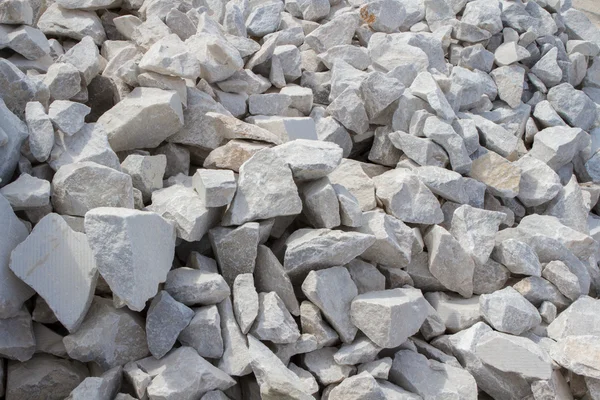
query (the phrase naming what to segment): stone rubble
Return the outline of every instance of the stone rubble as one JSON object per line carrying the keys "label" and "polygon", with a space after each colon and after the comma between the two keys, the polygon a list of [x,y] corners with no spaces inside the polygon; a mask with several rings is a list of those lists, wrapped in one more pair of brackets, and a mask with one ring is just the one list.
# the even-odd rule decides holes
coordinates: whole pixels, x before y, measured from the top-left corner
{"label": "stone rubble", "polygon": [[293,400],[478,400],[600,400],[600,30],[567,0],[263,0],[257,1],[121,0],[0,0],[0,399]]}

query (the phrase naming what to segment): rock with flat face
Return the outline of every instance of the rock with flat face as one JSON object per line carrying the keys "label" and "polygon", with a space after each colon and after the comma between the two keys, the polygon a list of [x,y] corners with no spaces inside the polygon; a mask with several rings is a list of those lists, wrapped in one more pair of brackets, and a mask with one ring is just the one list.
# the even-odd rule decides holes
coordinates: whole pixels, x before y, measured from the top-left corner
{"label": "rock with flat face", "polygon": [[113,305],[111,300],[98,297],[95,297],[85,318],[78,330],[62,339],[70,358],[84,362],[94,361],[106,370],[145,357],[149,354],[144,322],[140,316],[126,308],[116,309]]}
{"label": "rock with flat face", "polygon": [[477,296],[467,299],[452,294],[448,294],[444,292],[426,292],[425,297],[435,310],[446,327],[448,332],[455,333],[468,328],[472,326],[481,320],[479,300]]}
{"label": "rock with flat face", "polygon": [[109,398],[114,398],[120,388],[122,380],[122,369],[120,366],[111,369],[107,371],[99,377],[87,377],[70,393],[66,400],[83,400],[87,399],[92,400],[101,400]]}
{"label": "rock with flat face", "polygon": [[346,268],[340,267],[333,267],[323,270],[310,272],[302,284],[302,290],[309,300],[316,305],[338,333],[343,342],[348,343],[352,341],[357,332],[357,328],[351,321],[350,309],[352,300],[358,295],[356,286]]}
{"label": "rock with flat face", "polygon": [[559,340],[555,347],[552,348],[551,355],[554,361],[563,367],[576,374],[596,379],[600,379],[600,366],[599,362],[600,346],[600,341],[598,336],[590,335],[582,335],[580,336],[569,336]]}
{"label": "rock with flat face", "polygon": [[488,191],[495,196],[510,198],[516,197],[519,193],[521,174],[520,169],[503,157],[492,151],[489,151],[474,160],[472,164],[472,169],[469,176],[487,185]]}
{"label": "rock with flat face", "polygon": [[50,201],[50,182],[32,176],[28,174],[22,174],[16,180],[0,189],[0,193],[11,205],[15,211],[47,206]]}
{"label": "rock with flat face", "polygon": [[407,338],[417,333],[428,314],[428,306],[427,302],[419,290],[404,288],[372,292],[359,295],[351,303],[351,314],[352,322],[376,344],[384,348],[394,348],[405,342]]}
{"label": "rock with flat face", "polygon": [[548,327],[548,336],[557,341],[568,336],[591,335],[600,336],[600,317],[595,311],[599,304],[598,300],[592,298],[587,296],[582,296],[572,303],[567,309],[560,313],[552,323]]}
{"label": "rock with flat face", "polygon": [[241,166],[238,183],[238,189],[224,219],[231,225],[240,225],[246,222],[261,219],[266,219],[278,216],[296,215],[301,212],[301,201],[289,166],[272,150],[266,149],[257,153]]}
{"label": "rock with flat face", "polygon": [[154,88],[136,88],[126,97],[105,113],[98,119],[98,123],[103,125],[108,137],[110,144],[114,151],[130,150],[140,148],[155,148],[163,141],[183,127],[184,119],[180,97],[176,92]]}
{"label": "rock with flat face", "polygon": [[474,261],[457,240],[446,230],[437,224],[429,232],[424,238],[429,254],[429,268],[431,273],[447,288],[460,294],[464,297],[471,297],[473,289],[473,281]]}
{"label": "rock with flat face", "polygon": [[589,136],[581,129],[558,126],[544,129],[538,132],[534,137],[534,143],[529,155],[539,160],[544,162],[556,172],[562,167],[572,161],[575,156],[589,144]]}
{"label": "rock with flat face", "polygon": [[334,356],[336,363],[343,365],[355,365],[364,362],[373,361],[382,349],[382,348],[374,343],[369,338],[362,336],[357,338],[351,343],[343,344]]}
{"label": "rock with flat face", "polygon": [[146,321],[146,332],[148,340],[148,347],[153,356],[160,359],[171,350],[182,330],[187,326],[194,315],[193,310],[175,300],[165,291],[161,291],[152,301],[148,310]]}
{"label": "rock with flat face", "polygon": [[521,176],[517,198],[526,206],[531,207],[540,205],[552,199],[559,193],[561,186],[559,176],[549,166],[539,159],[527,155],[512,163],[521,170]]}
{"label": "rock with flat face", "polygon": [[48,114],[55,128],[70,136],[78,132],[84,125],[84,118],[90,113],[91,109],[85,105],[67,100],[54,100],[48,109]]}
{"label": "rock with flat face", "polygon": [[221,319],[216,305],[193,308],[194,314],[189,324],[181,332],[178,337],[178,341],[183,345],[193,347],[202,357],[209,358],[220,358],[223,353],[223,340],[221,334]]}
{"label": "rock with flat face", "polygon": [[40,162],[46,161],[49,156],[54,144],[54,129],[52,125],[52,122],[47,114],[46,114],[44,106],[39,102],[30,102],[26,104],[25,113],[25,120],[27,124],[29,133],[29,146],[33,156]]}
{"label": "rock with flat face", "polygon": [[327,178],[322,178],[317,180],[305,183],[299,185],[299,194],[303,201],[303,214],[310,225],[316,228],[333,228],[341,224],[340,212],[339,208],[340,204],[335,190]]}
{"label": "rock with flat face", "polygon": [[13,272],[43,297],[61,323],[71,331],[76,331],[85,316],[92,300],[96,284],[98,273],[93,253],[86,235],[72,230],[58,214],[51,213],[45,217],[37,224],[29,237],[14,249],[12,254],[10,267]]}
{"label": "rock with flat face", "polygon": [[489,211],[472,207],[468,205],[462,205],[454,211],[451,224],[450,232],[467,252],[471,254],[475,261],[481,264],[485,263],[488,259],[495,245],[495,235],[498,230],[500,225],[504,220],[506,214],[495,211]]}
{"label": "rock with flat face", "polygon": [[[277,258],[273,253],[269,247],[259,244],[258,248],[256,261],[254,271],[254,281],[257,292],[273,292],[277,293],[292,315],[299,315],[300,311],[298,301],[295,295],[292,283],[285,270]],[[234,305],[235,303],[235,288],[234,290]]]}
{"label": "rock with flat face", "polygon": [[474,207],[482,207],[484,200],[486,185],[474,179],[463,177],[454,171],[450,171],[440,167],[430,166],[425,166],[414,170],[417,176],[433,193],[451,201],[462,204],[468,204]]}
{"label": "rock with flat face", "polygon": [[521,241],[514,239],[507,239],[499,243],[496,243],[491,255],[491,258],[505,266],[511,273],[522,275],[541,276],[542,268],[535,250],[527,244]]}
{"label": "rock with flat face", "polygon": [[250,222],[236,228],[217,227],[209,231],[209,238],[219,266],[220,271],[228,284],[232,286],[236,277],[240,274],[253,272],[256,258],[259,239],[259,224],[256,222]]}
{"label": "rock with flat face", "polygon": [[36,340],[32,326],[32,321],[31,316],[27,309],[24,307],[12,317],[0,320],[0,331],[1,335],[0,344],[0,355],[8,359],[22,361],[30,360],[36,351]]}
{"label": "rock with flat face", "polygon": [[334,400],[359,400],[363,399],[382,400],[388,399],[373,376],[367,372],[363,372],[355,376],[346,379],[332,390],[329,395],[329,399]]}
{"label": "rock with flat face", "polygon": [[[113,208],[101,207],[92,210],[86,214],[85,227],[91,247],[94,253],[99,272],[106,281],[113,292],[131,309],[137,311],[144,309],[147,300],[153,297],[158,292],[158,285],[167,279],[167,274],[171,267],[174,252],[175,240],[175,228],[156,213],[120,208]],[[139,237],[144,237],[144,241],[140,241]]]}
{"label": "rock with flat face", "polygon": [[338,349],[334,347],[323,347],[323,348],[304,354],[302,358],[303,363],[306,367],[317,379],[322,385],[326,385],[338,383],[347,378],[357,369],[353,366],[347,365],[341,365],[335,362],[334,356]]}
{"label": "rock with flat face", "polygon": [[37,26],[44,34],[80,40],[89,35],[97,45],[101,45],[106,39],[106,35],[100,19],[95,13],[87,11],[73,10],[61,7],[59,4],[52,4],[47,8],[38,21]]}
{"label": "rock with flat face", "polygon": [[302,281],[308,272],[339,265],[343,265],[360,255],[374,243],[375,239],[372,235],[355,232],[346,232],[338,230],[322,229],[299,229],[289,236],[286,242],[286,248],[284,260],[284,268],[292,281]]}
{"label": "rock with flat face", "polygon": [[430,139],[442,147],[448,153],[450,164],[453,170],[461,174],[466,174],[470,172],[472,162],[470,158],[463,139],[447,121],[435,116],[430,116],[425,122],[423,129],[424,136]]}
{"label": "rock with flat face", "polygon": [[72,361],[45,354],[38,354],[30,360],[22,363],[10,362],[7,369],[6,399],[29,399],[33,400],[52,399],[64,399],[68,397],[70,392],[89,376],[88,368],[83,364],[77,361]]}
{"label": "rock with flat face", "polygon": [[441,399],[445,396],[458,399],[473,400],[477,399],[477,385],[472,375],[468,372],[462,369],[438,362],[434,360],[429,360],[424,356],[410,350],[402,350],[395,354],[389,378],[391,382],[401,386],[428,399]]}
{"label": "rock with flat face", "polygon": [[254,323],[249,333],[261,341],[267,340],[275,343],[293,343],[300,337],[300,333],[296,324],[292,316],[286,308],[285,305],[275,292],[268,293],[259,293],[259,303],[258,314]]}
{"label": "rock with flat face", "polygon": [[319,308],[309,301],[303,301],[300,307],[300,316],[302,332],[309,334],[314,336],[317,342],[318,347],[330,346],[336,344],[339,339],[337,332],[324,320]]}
{"label": "rock with flat face", "polygon": [[337,168],[342,160],[342,154],[343,150],[337,144],[328,142],[314,140],[298,139],[278,146],[273,150],[278,156],[285,160],[291,168],[294,178],[298,180],[315,180],[326,176]]}
{"label": "rock with flat face", "polygon": [[9,268],[11,252],[23,241],[27,238],[29,232],[25,225],[20,221],[14,213],[9,202],[0,194],[0,225],[4,227],[4,234],[0,236],[0,318],[9,318],[15,316],[19,313],[24,302],[29,298],[35,294],[34,290],[19,279],[16,276]]}
{"label": "rock with flat face", "polygon": [[195,79],[200,76],[200,62],[179,37],[175,34],[171,34],[159,40],[150,47],[139,62],[139,67],[146,70],[162,74],[182,77],[183,78]]}
{"label": "rock with flat face", "polygon": [[209,83],[213,83],[227,79],[243,68],[243,60],[238,49],[222,37],[217,35],[202,33],[197,33],[185,40],[185,44],[196,57],[200,63],[200,77],[204,79]]}
{"label": "rock with flat face", "polygon": [[151,199],[152,192],[163,187],[163,177],[165,172],[167,160],[165,156],[160,154],[152,156],[147,156],[135,154],[131,154],[125,159],[121,165],[123,171],[131,176],[133,187],[141,191],[144,201],[147,202]]}
{"label": "rock with flat face", "polygon": [[568,267],[562,261],[556,260],[547,264],[542,272],[542,276],[557,287],[560,292],[568,298],[574,301],[582,295],[579,281],[576,275],[572,273]]}
{"label": "rock with flat face", "polygon": [[250,354],[246,337],[241,331],[235,317],[231,301],[228,297],[217,305],[221,322],[221,328],[223,343],[223,354],[218,363],[218,367],[230,375],[237,376],[243,376],[252,372],[251,364],[252,358]]}
{"label": "rock with flat face", "polygon": [[185,267],[174,269],[168,272],[164,289],[176,300],[188,306],[199,305],[209,305],[218,303],[229,296],[231,292],[229,287],[222,276],[215,272],[209,272]]}
{"label": "rock with flat face", "polygon": [[[0,140],[3,144],[0,148],[0,178],[2,181],[0,185],[4,185],[9,182],[15,170],[19,159],[21,146],[28,136],[28,130],[27,125],[23,122],[7,108],[7,104],[0,98],[0,124],[2,127],[0,133]],[[0,60],[0,87],[3,87],[2,78],[2,60]],[[25,104],[23,104],[22,114],[25,108]],[[17,96],[14,94],[9,97],[13,98]],[[0,97],[3,97],[1,90]],[[6,86],[10,86],[7,82]]]}
{"label": "rock with flat face", "polygon": [[198,169],[193,177],[193,184],[194,188],[207,207],[216,207],[227,206],[232,200],[236,190],[237,186],[233,172],[228,170],[220,170]]}
{"label": "rock with flat face", "polygon": [[[118,207],[133,208],[133,189],[131,177],[114,169],[89,161],[68,164],[60,168],[54,176],[52,182],[52,202],[55,210],[62,214],[78,216],[84,216],[89,210],[99,207]],[[94,185],[88,185],[92,181],[97,183]]]}
{"label": "rock with flat face", "polygon": [[541,318],[536,308],[519,293],[510,286],[490,294],[484,294],[480,296],[480,308],[483,318],[495,329],[499,331],[515,335],[519,335],[538,326],[541,322]]}
{"label": "rock with flat face", "polygon": [[584,92],[575,89],[568,83],[564,83],[550,89],[548,93],[548,100],[557,113],[568,123],[574,127],[580,128],[587,131],[591,128],[596,118],[596,108],[594,103]]}

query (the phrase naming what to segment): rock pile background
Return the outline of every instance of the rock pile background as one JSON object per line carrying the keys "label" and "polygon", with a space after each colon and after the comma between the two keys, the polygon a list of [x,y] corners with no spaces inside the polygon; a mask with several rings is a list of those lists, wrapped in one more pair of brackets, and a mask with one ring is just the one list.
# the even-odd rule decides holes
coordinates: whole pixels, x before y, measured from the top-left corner
{"label": "rock pile background", "polygon": [[8,400],[69,399],[231,400],[276,399],[382,400],[451,399],[545,400],[600,399],[600,273],[600,31],[567,0],[43,0],[1,0],[0,7],[0,394]]}

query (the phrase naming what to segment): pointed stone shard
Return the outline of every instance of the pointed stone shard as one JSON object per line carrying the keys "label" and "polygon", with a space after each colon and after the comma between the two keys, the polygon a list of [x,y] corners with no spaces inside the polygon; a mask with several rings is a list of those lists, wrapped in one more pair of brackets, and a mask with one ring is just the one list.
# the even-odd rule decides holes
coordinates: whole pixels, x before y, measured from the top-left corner
{"label": "pointed stone shard", "polygon": [[388,398],[383,391],[373,376],[367,372],[363,372],[359,374],[346,379],[332,390],[329,395],[329,399],[334,400],[359,400],[363,399],[378,400],[385,400]]}
{"label": "pointed stone shard", "polygon": [[600,379],[600,343],[598,336],[590,335],[583,335],[579,336],[569,336],[559,340],[555,347],[552,348],[551,355],[556,362],[563,367],[576,374],[596,379]]}
{"label": "pointed stone shard", "polygon": [[185,267],[174,269],[168,272],[164,288],[174,299],[188,306],[199,305],[210,305],[218,303],[230,295],[230,289],[222,276],[215,272],[209,272]]}
{"label": "pointed stone shard", "polygon": [[393,348],[399,346],[418,331],[428,314],[428,305],[420,290],[410,288],[394,289],[367,293],[359,295],[351,303],[351,316],[353,324],[369,337],[375,344],[384,348]]}
{"label": "pointed stone shard", "polygon": [[[256,263],[254,271],[254,278],[257,292],[273,292],[277,293],[291,314],[297,316],[300,314],[300,308],[294,290],[292,283],[285,270],[277,258],[273,253],[269,247],[259,244],[257,254]],[[235,302],[235,285],[234,287],[234,304]]]}
{"label": "pointed stone shard", "polygon": [[24,307],[12,317],[4,319],[0,319],[0,355],[6,358],[23,362],[32,358],[36,350],[36,340],[32,326],[32,321],[31,316],[27,309]]}
{"label": "pointed stone shard", "polygon": [[569,336],[592,335],[600,336],[600,316],[596,311],[600,303],[599,301],[588,296],[582,296],[572,303],[567,309],[560,313],[552,323],[548,327],[548,336],[556,341]]}
{"label": "pointed stone shard", "polygon": [[250,222],[236,228],[216,227],[209,231],[209,238],[219,266],[220,271],[228,284],[233,285],[235,279],[239,274],[248,273],[252,273],[254,269],[259,239],[259,224],[256,222]]}
{"label": "pointed stone shard", "polygon": [[58,214],[50,213],[36,225],[31,234],[26,240],[16,247],[12,254],[10,267],[13,272],[36,291],[45,300],[61,323],[70,331],[76,331],[84,318],[92,301],[96,284],[98,273],[93,253],[86,235],[72,230]]}
{"label": "pointed stone shard", "polygon": [[304,354],[302,358],[303,362],[306,367],[317,379],[323,386],[338,383],[352,375],[356,370],[355,366],[345,365],[341,365],[335,362],[334,356],[338,349],[335,347],[323,347],[323,348]]}
{"label": "pointed stone shard", "polygon": [[160,39],[150,47],[139,62],[139,67],[146,70],[166,75],[178,76],[183,78],[194,79],[200,77],[200,62],[196,57],[184,43],[176,34],[171,34]]}
{"label": "pointed stone shard", "polygon": [[39,102],[36,101],[27,103],[25,110],[25,120],[27,124],[29,133],[29,145],[33,156],[40,162],[46,161],[50,155],[54,144],[54,130],[51,119],[46,113],[43,105]]}
{"label": "pointed stone shard", "polygon": [[504,220],[505,214],[500,212],[483,210],[466,205],[462,205],[454,211],[451,224],[450,232],[458,241],[461,245],[478,263],[483,264],[487,261],[494,248],[495,242],[495,235],[498,230],[500,225]]}
{"label": "pointed stone shard", "polygon": [[166,291],[162,291],[152,299],[147,315],[146,322],[146,332],[148,340],[148,346],[150,351],[155,358],[160,359],[172,349],[180,333],[190,322],[194,314],[193,310],[175,300]]}
{"label": "pointed stone shard", "polygon": [[99,377],[87,377],[73,390],[65,400],[101,400],[115,397],[121,385],[122,379],[122,369],[120,366],[111,369],[107,371]]}
{"label": "pointed stone shard", "polygon": [[233,303],[233,307],[237,322],[244,334],[248,333],[258,314],[259,310],[259,296],[255,288],[253,276],[251,273],[244,273],[237,276],[232,287]]}
{"label": "pointed stone shard", "polygon": [[310,225],[316,228],[326,228],[330,229],[339,226],[341,222],[339,207],[339,201],[337,196],[335,190],[327,178],[322,178],[317,180],[309,182],[299,185],[299,194],[303,201],[303,213]]}
{"label": "pointed stone shard", "polygon": [[[172,264],[176,237],[174,227],[156,213],[120,208],[101,207],[92,210],[85,215],[85,229],[101,275],[109,285],[112,291],[132,310],[139,311],[144,309],[147,300],[151,298],[157,293],[159,284],[165,281]],[[138,240],[143,237],[143,241]]]}
{"label": "pointed stone shard", "polygon": [[179,342],[184,345],[192,347],[197,351],[200,356],[207,358],[220,358],[223,353],[223,340],[221,334],[221,319],[216,305],[194,308],[194,315],[187,327],[181,331],[178,337]]}
{"label": "pointed stone shard", "polygon": [[474,160],[472,166],[469,176],[487,185],[488,190],[492,195],[509,198],[514,198],[519,194],[521,171],[518,167],[493,151],[489,151]]}
{"label": "pointed stone shard", "polygon": [[480,296],[480,308],[483,318],[495,329],[499,331],[515,335],[519,335],[538,326],[541,322],[541,318],[536,308],[519,293],[510,286],[490,294],[485,294]]}
{"label": "pointed stone shard", "polygon": [[300,336],[298,326],[280,298],[275,292],[268,293],[259,293],[259,305],[258,314],[254,323],[250,331],[251,335],[262,341],[268,340],[274,343],[294,343]]}
{"label": "pointed stone shard", "polygon": [[325,321],[323,319],[321,312],[318,307],[309,301],[303,301],[300,307],[301,328],[303,333],[313,335],[316,339],[319,348],[335,345],[339,341],[339,337],[336,331]]}
{"label": "pointed stone shard", "polygon": [[221,329],[223,341],[223,354],[218,363],[218,367],[230,375],[237,376],[243,376],[252,372],[251,364],[252,358],[248,346],[246,337],[241,331],[236,321],[231,301],[228,297],[217,305],[221,322]]}
{"label": "pointed stone shard", "polygon": [[138,314],[131,311],[126,308],[116,309],[112,300],[95,297],[85,318],[78,330],[62,339],[70,358],[83,362],[94,361],[103,368],[108,369],[125,364],[128,362],[138,360],[149,355],[143,319]]}

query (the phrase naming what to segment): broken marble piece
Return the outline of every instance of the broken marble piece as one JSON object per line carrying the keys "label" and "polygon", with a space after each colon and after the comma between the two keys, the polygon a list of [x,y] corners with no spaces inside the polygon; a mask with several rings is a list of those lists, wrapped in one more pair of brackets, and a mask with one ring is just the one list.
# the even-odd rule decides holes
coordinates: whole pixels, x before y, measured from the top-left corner
{"label": "broken marble piece", "polygon": [[[10,267],[13,272],[43,297],[58,319],[69,331],[76,331],[86,315],[92,301],[98,273],[93,253],[86,235],[72,230],[58,214],[50,213],[38,223],[30,236],[12,251]],[[69,283],[65,285],[58,285],[60,281]]]}
{"label": "broken marble piece", "polygon": [[548,325],[548,336],[557,341],[568,336],[591,335],[598,335],[600,331],[600,320],[594,311],[597,306],[597,300],[587,296],[582,296],[575,301],[565,310],[559,314],[553,322]]}
{"label": "broken marble piece", "polygon": [[249,374],[252,370],[251,365],[252,357],[250,354],[246,337],[241,331],[236,321],[231,301],[228,297],[217,305],[221,322],[221,328],[223,343],[223,354],[218,363],[218,367],[230,375],[237,376],[243,376]]}
{"label": "broken marble piece", "polygon": [[29,143],[30,151],[37,161],[41,162],[46,161],[49,156],[54,144],[54,129],[50,117],[46,114],[44,106],[39,102],[28,102],[25,108],[25,120],[27,124],[29,133]]}
{"label": "broken marble piece", "polygon": [[84,118],[92,110],[85,105],[78,103],[65,100],[56,100],[49,106],[48,114],[55,128],[70,136],[78,132],[84,125]]}
{"label": "broken marble piece", "polygon": [[480,296],[480,303],[481,313],[484,319],[495,329],[502,332],[518,335],[526,331],[533,329],[541,323],[541,318],[536,308],[519,293],[510,286],[490,294],[484,294]]}
{"label": "broken marble piece", "polygon": [[243,334],[248,333],[259,312],[259,296],[255,288],[253,275],[250,273],[244,273],[237,276],[232,286],[233,303],[233,307],[237,322]]}
{"label": "broken marble piece", "polygon": [[8,359],[24,362],[32,358],[36,350],[36,340],[33,330],[31,316],[27,309],[24,307],[12,317],[0,320],[0,331],[2,334],[2,338],[0,341],[0,355]]}
{"label": "broken marble piece", "polygon": [[486,185],[472,178],[466,178],[455,172],[440,167],[430,166],[426,166],[415,169],[414,171],[418,178],[435,194],[452,201],[462,204],[468,204],[474,207],[479,207],[483,204]]}
{"label": "broken marble piece", "polygon": [[176,301],[167,292],[163,290],[156,295],[152,301],[148,310],[146,321],[146,331],[148,342],[148,347],[152,355],[158,359],[162,358],[166,354],[171,350],[179,335],[187,326],[194,315],[194,311],[188,307]]}
{"label": "broken marble piece", "polygon": [[0,189],[0,193],[10,204],[15,211],[47,206],[50,200],[50,182],[32,176],[28,174],[22,174],[19,178]]}
{"label": "broken marble piece", "polygon": [[82,400],[86,399],[95,400],[102,400],[108,398],[114,398],[120,388],[122,380],[122,368],[119,366],[109,370],[100,376],[96,377],[87,377],[70,393],[66,400]]}
{"label": "broken marble piece", "polygon": [[519,193],[520,186],[521,172],[519,168],[503,157],[492,151],[487,151],[486,153],[478,157],[473,160],[472,167],[469,176],[487,185],[489,192],[493,195],[508,198],[515,198]]}
{"label": "broken marble piece", "polygon": [[73,10],[61,7],[59,4],[52,4],[44,12],[37,23],[37,27],[46,35],[52,35],[80,40],[89,35],[97,45],[101,45],[106,39],[106,34],[100,19],[94,12],[78,10]]}
{"label": "broken marble piece", "polygon": [[369,339],[366,337],[362,336],[357,338],[351,343],[343,344],[334,356],[334,360],[341,365],[356,365],[360,363],[373,361],[382,349],[381,347],[375,344]]}
{"label": "broken marble piece", "polygon": [[482,264],[487,261],[494,248],[495,242],[494,237],[506,215],[500,212],[483,210],[466,205],[462,205],[455,210],[453,214],[450,230],[449,231],[460,244],[464,250],[471,254],[473,258],[477,263]]}
{"label": "broken marble piece", "polygon": [[200,62],[179,37],[175,33],[162,38],[153,44],[144,55],[139,62],[139,67],[146,70],[166,75],[177,76],[184,78],[195,79],[200,76]]}
{"label": "broken marble piece", "polygon": [[228,205],[232,200],[236,190],[236,182],[232,171],[224,170],[220,170],[198,169],[194,175],[192,181],[194,188],[203,202],[206,204],[206,207],[219,207]]}
{"label": "broken marble piece", "polygon": [[581,293],[581,289],[579,281],[576,275],[572,273],[568,267],[561,261],[557,260],[547,263],[542,272],[542,277],[543,277],[556,286],[559,291],[568,298],[573,301],[580,297]]}
{"label": "broken marble piece", "polygon": [[[175,228],[156,213],[122,208],[99,207],[88,212],[85,216],[85,230],[100,273],[106,281],[114,294],[118,296],[123,303],[133,310],[140,311],[145,308],[146,301],[151,298],[157,293],[159,283],[164,282],[171,267],[175,243]],[[142,243],[137,238],[142,233],[145,239]]]}
{"label": "broken marble piece", "polygon": [[275,292],[259,293],[258,298],[259,307],[256,319],[250,330],[250,334],[260,340],[267,340],[276,343],[293,343],[301,336],[295,321],[283,302]]}
{"label": "broken marble piece", "polygon": [[559,192],[561,187],[558,175],[547,165],[542,161],[536,158],[529,156],[525,156],[512,163],[521,170],[521,175],[517,197],[524,205],[530,207],[540,205],[554,198]]}
{"label": "broken marble piece", "polygon": [[356,258],[346,265],[357,288],[359,294],[375,291],[380,291],[385,289],[385,276],[373,265]]}
{"label": "broken marble piece", "polygon": [[[416,333],[427,316],[428,312],[427,302],[418,289],[402,289],[372,292],[357,296],[351,303],[351,314],[352,322],[376,344],[384,348],[394,348],[405,342],[408,337]],[[380,329],[385,326],[385,330]]]}
{"label": "broken marble piece", "polygon": [[278,146],[274,148],[274,152],[290,166],[294,178],[301,181],[311,180],[315,180],[326,176],[337,168],[342,160],[342,150],[337,144],[314,140],[298,139]]}
{"label": "broken marble piece", "polygon": [[193,308],[194,313],[192,318],[189,323],[180,333],[177,339],[183,345],[192,347],[197,351],[199,355],[205,358],[220,358],[223,353],[223,340],[221,334],[221,319],[216,305]]}
{"label": "broken marble piece", "polygon": [[446,327],[448,332],[455,333],[468,328],[472,326],[481,320],[479,300],[477,296],[467,299],[455,295],[442,292],[427,292],[424,296],[437,313]]}
{"label": "broken marble piece", "polygon": [[556,345],[552,348],[551,355],[552,359],[556,361],[561,366],[577,374],[596,379],[600,378],[600,369],[598,363],[598,353],[600,350],[597,336],[591,335],[583,335],[579,336],[569,336],[559,340]]}
{"label": "broken marble piece", "polygon": [[123,172],[131,176],[133,187],[141,191],[144,201],[148,202],[151,198],[153,191],[163,188],[163,179],[167,161],[166,156],[162,155],[146,156],[135,154],[131,154],[120,164]]}
{"label": "broken marble piece", "polygon": [[221,273],[227,283],[231,286],[238,275],[245,273],[252,273],[254,269],[259,239],[259,224],[256,222],[249,222],[236,228],[220,227],[213,228],[209,232],[209,238]]}
{"label": "broken marble piece", "polygon": [[231,291],[224,279],[220,274],[212,272],[207,272],[186,267],[174,269],[168,272],[164,288],[174,299],[188,306],[217,304],[230,295]]}
{"label": "broken marble piece", "polygon": [[354,366],[346,365],[341,365],[335,362],[334,356],[338,349],[334,347],[323,347],[323,348],[307,353],[302,356],[303,364],[316,378],[322,385],[327,385],[340,382],[350,376],[356,369]]}
{"label": "broken marble piece", "polygon": [[492,253],[491,258],[505,266],[511,273],[522,275],[541,276],[542,271],[542,267],[535,251],[527,244],[518,240],[509,238],[499,243],[496,243]]}
{"label": "broken marble piece", "polygon": [[568,83],[564,83],[550,89],[547,96],[548,100],[552,106],[561,117],[572,126],[585,130],[589,130],[592,126],[596,118],[596,108],[594,102],[583,92],[575,89]]}
{"label": "broken marble piece", "polygon": [[387,399],[383,391],[373,376],[367,372],[363,372],[359,374],[346,379],[340,384],[335,387],[329,394],[329,399],[334,400],[343,400],[341,399],[354,400],[365,399],[382,400]]}
{"label": "broken marble piece", "polygon": [[[298,301],[295,295],[293,286],[285,270],[277,258],[273,253],[269,247],[261,244],[258,247],[254,271],[254,283],[258,292],[273,292],[277,293],[292,315],[300,315],[300,310]],[[234,284],[234,305],[235,303],[235,282]]]}
{"label": "broken marble piece", "polygon": [[589,140],[584,131],[578,128],[560,127],[551,127],[542,130],[535,135],[534,140],[534,145],[528,154],[544,162],[555,171],[557,171],[572,160],[578,153],[588,145]]}
{"label": "broken marble piece", "polygon": [[44,83],[48,86],[51,98],[57,100],[68,100],[74,97],[81,89],[81,79],[79,70],[70,64],[64,63],[55,63],[49,67],[44,79]]}
{"label": "broken marble piece", "polygon": [[432,140],[439,145],[448,153],[450,164],[453,170],[461,174],[466,174],[470,172],[472,162],[467,151],[464,141],[461,136],[457,134],[450,124],[440,118],[431,115],[425,122],[423,129],[424,136]]}

